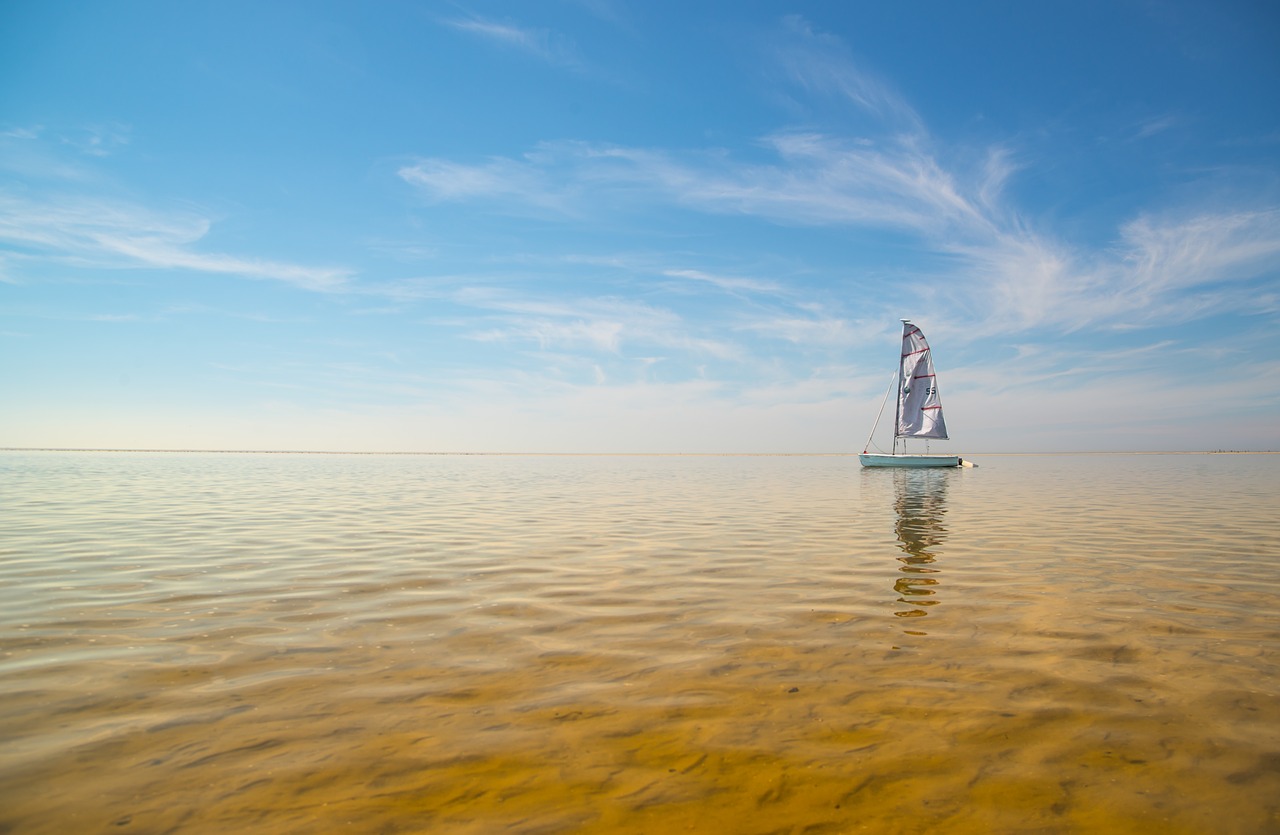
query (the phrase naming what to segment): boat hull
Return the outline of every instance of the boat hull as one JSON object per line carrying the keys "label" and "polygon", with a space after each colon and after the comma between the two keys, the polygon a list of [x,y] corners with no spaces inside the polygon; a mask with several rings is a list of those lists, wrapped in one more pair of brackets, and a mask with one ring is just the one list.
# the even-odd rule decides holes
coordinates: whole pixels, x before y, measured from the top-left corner
{"label": "boat hull", "polygon": [[858,456],[863,467],[922,468],[953,467],[962,467],[962,460],[959,456],[953,455],[921,454],[879,454],[863,453]]}

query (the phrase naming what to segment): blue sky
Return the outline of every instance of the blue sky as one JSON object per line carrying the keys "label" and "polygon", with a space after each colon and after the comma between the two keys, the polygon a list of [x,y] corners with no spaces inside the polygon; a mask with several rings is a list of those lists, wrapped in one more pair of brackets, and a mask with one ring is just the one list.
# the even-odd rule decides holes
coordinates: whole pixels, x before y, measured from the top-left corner
{"label": "blue sky", "polygon": [[1280,449],[1280,6],[1264,2],[885,3],[550,0],[543,2],[8,2],[0,16],[0,447],[35,447],[578,452],[848,452],[861,450],[896,361],[900,317],[913,318],[931,340],[952,440],[934,451]]}

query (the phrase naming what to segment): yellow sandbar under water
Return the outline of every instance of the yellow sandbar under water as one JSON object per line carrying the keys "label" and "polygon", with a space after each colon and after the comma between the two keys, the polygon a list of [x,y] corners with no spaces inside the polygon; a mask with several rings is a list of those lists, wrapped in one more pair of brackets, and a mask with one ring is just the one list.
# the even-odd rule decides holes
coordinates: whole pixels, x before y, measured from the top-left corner
{"label": "yellow sandbar under water", "polygon": [[0,833],[298,832],[589,833],[1079,832],[1254,833],[1280,830],[1280,517],[1280,458],[1248,456],[989,456],[976,471],[863,471],[854,457],[428,457],[9,453],[0,456],[6,504],[0,536]]}

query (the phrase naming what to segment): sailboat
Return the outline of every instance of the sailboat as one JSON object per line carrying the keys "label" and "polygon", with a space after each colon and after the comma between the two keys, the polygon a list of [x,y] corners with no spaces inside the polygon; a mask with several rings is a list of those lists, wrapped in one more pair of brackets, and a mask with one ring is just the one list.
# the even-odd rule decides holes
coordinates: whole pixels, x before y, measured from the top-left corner
{"label": "sailboat", "polygon": [[[887,454],[869,452],[876,425],[884,411],[883,403],[864,450],[859,457],[863,467],[950,467],[973,466],[955,454],[905,453],[905,438],[948,439],[930,348],[920,328],[904,318],[901,354],[896,378],[897,400],[892,452]],[[901,440],[903,451],[897,450]]]}

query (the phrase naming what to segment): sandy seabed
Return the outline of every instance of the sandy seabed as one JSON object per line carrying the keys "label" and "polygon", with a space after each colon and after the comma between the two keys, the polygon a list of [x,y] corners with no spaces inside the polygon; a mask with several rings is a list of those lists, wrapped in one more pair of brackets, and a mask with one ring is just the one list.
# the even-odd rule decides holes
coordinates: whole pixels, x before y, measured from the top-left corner
{"label": "sandy seabed", "polygon": [[1280,460],[1272,456],[993,456],[974,471],[862,471],[852,457],[396,457],[7,452],[0,457],[8,504],[0,545],[0,831],[18,833],[301,832],[1085,832],[1248,833],[1280,831],[1280,628],[1273,614],[1280,587]]}

